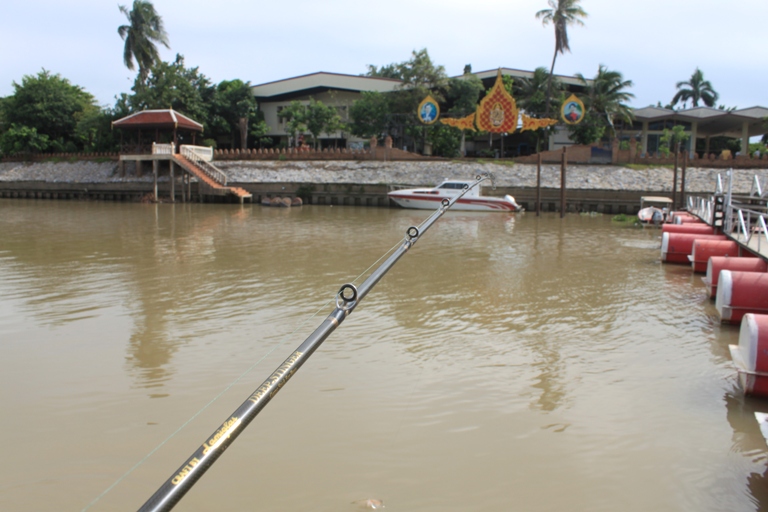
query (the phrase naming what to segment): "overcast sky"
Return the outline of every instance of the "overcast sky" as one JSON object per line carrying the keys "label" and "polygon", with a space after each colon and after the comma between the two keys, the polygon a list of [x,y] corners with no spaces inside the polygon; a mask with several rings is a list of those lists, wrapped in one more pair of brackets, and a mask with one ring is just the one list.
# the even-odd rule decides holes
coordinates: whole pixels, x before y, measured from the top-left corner
{"label": "overcast sky", "polygon": [[[163,18],[172,49],[161,48],[162,60],[172,60],[176,53],[184,55],[187,67],[196,67],[214,83],[237,78],[257,84],[320,71],[358,75],[365,72],[368,64],[381,65],[408,60],[412,50],[427,48],[434,62],[444,66],[449,76],[459,75],[469,63],[474,72],[505,67],[527,70],[550,65],[554,48],[553,27],[544,27],[533,15],[547,6],[546,0],[389,0],[385,2],[364,2],[357,0],[297,0],[278,2],[243,0],[154,0],[155,8]],[[718,103],[731,107],[768,106],[768,67],[765,62],[768,0],[736,0],[727,3],[713,0],[581,0],[589,16],[584,27],[569,28],[571,52],[558,57],[554,73],[593,76],[601,63],[633,80],[634,108],[672,100],[676,82],[688,79],[698,66],[720,95]],[[116,28],[127,21],[115,2],[100,0],[3,0],[0,4],[0,96],[13,94],[13,82],[20,83],[23,76],[37,74],[43,67],[92,93],[102,105],[113,105],[116,94],[130,91],[135,75],[122,62],[123,43]]]}

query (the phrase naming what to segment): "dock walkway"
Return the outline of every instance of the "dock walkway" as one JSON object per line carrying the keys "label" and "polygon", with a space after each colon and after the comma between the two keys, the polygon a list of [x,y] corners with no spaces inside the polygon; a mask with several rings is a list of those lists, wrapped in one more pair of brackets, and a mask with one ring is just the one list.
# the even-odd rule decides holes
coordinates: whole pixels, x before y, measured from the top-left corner
{"label": "dock walkway", "polygon": [[710,225],[722,230],[722,233],[745,249],[764,260],[768,260],[768,192],[761,182],[759,176],[754,177],[752,187],[749,193],[745,195],[734,194],[732,189],[733,177],[733,171],[729,170],[726,174],[725,182],[718,176],[715,193],[708,197],[692,196],[688,198],[688,211]]}

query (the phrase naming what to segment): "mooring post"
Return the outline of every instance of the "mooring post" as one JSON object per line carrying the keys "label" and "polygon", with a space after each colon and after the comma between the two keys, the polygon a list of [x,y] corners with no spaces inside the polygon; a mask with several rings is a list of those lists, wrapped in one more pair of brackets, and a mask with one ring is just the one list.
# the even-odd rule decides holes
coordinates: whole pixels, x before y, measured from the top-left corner
{"label": "mooring post", "polygon": [[537,161],[537,169],[536,192],[536,205],[535,207],[536,211],[536,215],[539,216],[541,208],[541,175],[542,155],[539,150]]}
{"label": "mooring post", "polygon": [[675,211],[677,210],[677,192],[678,170],[678,148],[675,148],[674,163],[673,177],[672,194],[673,203],[672,204],[672,210]]}
{"label": "mooring post", "polygon": [[688,158],[688,153],[687,151],[683,153],[683,161],[681,175],[681,206],[684,207],[686,206],[685,195],[685,182],[687,166]]}
{"label": "mooring post", "polygon": [[560,199],[561,207],[560,216],[562,219],[565,215],[566,209],[566,177],[567,155],[567,147],[563,147],[562,153],[561,170],[561,190]]}
{"label": "mooring post", "polygon": [[171,203],[175,203],[175,165],[173,161],[174,160],[170,160],[170,189]]}
{"label": "mooring post", "polygon": [[158,173],[159,161],[155,159],[152,160],[153,174],[153,180],[154,184],[153,187],[154,195],[154,199],[157,203],[158,199]]}

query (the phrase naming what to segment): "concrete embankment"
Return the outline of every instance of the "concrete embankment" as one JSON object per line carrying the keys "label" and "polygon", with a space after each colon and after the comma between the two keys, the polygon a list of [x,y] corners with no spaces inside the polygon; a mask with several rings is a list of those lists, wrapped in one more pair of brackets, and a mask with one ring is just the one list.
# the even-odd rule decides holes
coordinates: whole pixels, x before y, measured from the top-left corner
{"label": "concrete embankment", "polygon": [[[536,165],[438,161],[421,162],[339,161],[316,162],[246,161],[220,161],[215,164],[228,175],[230,184],[244,188],[253,194],[255,202],[268,195],[301,196],[307,203],[388,206],[387,192],[394,186],[424,186],[437,184],[444,179],[470,179],[483,170],[494,174],[496,188],[484,187],[483,193],[489,195],[513,195],[518,202],[530,209],[536,200]],[[125,176],[120,176],[116,162],[80,162],[0,163],[0,197],[82,199],[134,200],[152,192],[154,179],[151,172],[139,173],[129,165]],[[635,212],[641,195],[672,195],[673,170],[669,168],[633,169],[617,166],[568,165],[566,177],[566,199],[570,211]],[[542,204],[544,210],[558,210],[560,198],[560,165],[543,165],[541,174]],[[687,170],[685,180],[686,193],[704,195],[714,193],[718,174],[725,174],[722,169],[691,168]],[[763,180],[768,178],[768,170],[735,170],[734,192],[749,193],[755,174]],[[162,169],[158,180],[160,197],[171,193],[168,167]],[[180,193],[178,183],[175,192]]]}

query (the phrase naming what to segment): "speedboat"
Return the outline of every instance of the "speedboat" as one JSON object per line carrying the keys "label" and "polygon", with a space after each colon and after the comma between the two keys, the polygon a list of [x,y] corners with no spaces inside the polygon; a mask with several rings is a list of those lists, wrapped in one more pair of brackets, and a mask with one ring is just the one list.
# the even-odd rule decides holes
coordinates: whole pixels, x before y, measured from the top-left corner
{"label": "speedboat", "polygon": [[436,187],[432,188],[405,189],[390,191],[388,195],[395,203],[404,208],[421,209],[437,209],[445,198],[451,199],[462,193],[465,189],[470,188],[451,208],[452,210],[517,212],[524,211],[510,194],[503,197],[485,196],[480,195],[480,187],[471,187],[475,182],[471,181],[451,180],[446,180]]}

